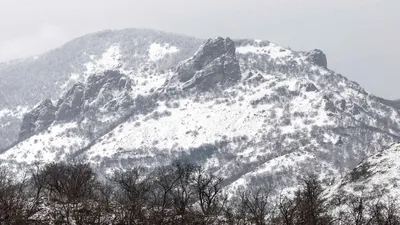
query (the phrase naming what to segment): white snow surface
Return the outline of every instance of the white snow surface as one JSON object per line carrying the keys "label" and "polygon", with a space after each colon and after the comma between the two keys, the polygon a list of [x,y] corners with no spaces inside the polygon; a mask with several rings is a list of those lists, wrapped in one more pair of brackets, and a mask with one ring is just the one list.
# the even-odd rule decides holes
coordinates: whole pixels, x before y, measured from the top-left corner
{"label": "white snow surface", "polygon": [[17,108],[13,109],[4,109],[0,110],[0,119],[4,117],[9,117],[22,118],[24,114],[30,110],[28,107],[26,107],[18,106]]}
{"label": "white snow surface", "polygon": [[338,194],[344,194],[343,193],[358,195],[358,196],[365,195],[372,195],[376,193],[383,193],[383,197],[392,197],[396,198],[400,196],[400,191],[398,187],[400,184],[400,143],[395,143],[383,150],[368,157],[364,160],[352,171],[342,178],[337,181],[327,192],[328,197]]}
{"label": "white snow surface", "polygon": [[75,150],[83,147],[88,144],[88,141],[83,139],[78,135],[68,134],[68,130],[71,129],[76,128],[77,124],[75,123],[69,123],[65,124],[60,124],[54,125],[48,130],[40,133],[29,139],[18,144],[10,151],[0,154],[0,160],[16,163],[31,165],[36,162],[49,163],[62,160],[66,158],[68,154],[72,153]]}
{"label": "white snow surface", "polygon": [[95,56],[91,56],[89,57],[93,60],[85,64],[86,70],[85,74],[88,75],[94,74],[107,70],[116,69],[121,66],[121,62],[120,61],[122,57],[120,47],[117,45],[112,45],[104,52],[100,58],[96,58]]}
{"label": "white snow surface", "polygon": [[263,46],[263,47],[251,45],[241,46],[236,49],[236,51],[240,54],[246,54],[250,53],[259,54],[269,55],[272,59],[283,58],[291,55],[292,51],[288,49],[286,49],[282,47],[272,43],[268,43],[270,44],[267,46]]}
{"label": "white snow surface", "polygon": [[158,43],[154,43],[152,44],[151,44],[148,51],[149,51],[149,60],[155,62],[167,56],[167,55],[179,52],[179,50],[178,48],[167,43],[162,43],[164,44]]}

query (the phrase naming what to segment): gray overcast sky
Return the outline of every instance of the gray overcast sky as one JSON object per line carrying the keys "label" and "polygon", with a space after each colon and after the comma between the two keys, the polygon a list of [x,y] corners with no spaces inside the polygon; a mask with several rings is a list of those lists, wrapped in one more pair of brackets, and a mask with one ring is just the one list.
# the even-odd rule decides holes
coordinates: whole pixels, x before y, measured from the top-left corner
{"label": "gray overcast sky", "polygon": [[400,0],[0,0],[0,62],[41,53],[61,45],[71,39],[93,31],[133,27],[157,29],[200,37],[227,36],[235,38],[250,38],[267,40],[298,50],[322,49],[327,55],[329,67],[364,86],[368,91],[386,98],[400,98],[400,61]]}

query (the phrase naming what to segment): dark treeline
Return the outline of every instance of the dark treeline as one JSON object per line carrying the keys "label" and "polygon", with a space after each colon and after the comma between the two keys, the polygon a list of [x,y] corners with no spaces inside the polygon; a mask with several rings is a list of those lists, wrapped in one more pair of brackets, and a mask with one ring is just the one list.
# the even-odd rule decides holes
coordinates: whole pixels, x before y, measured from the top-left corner
{"label": "dark treeline", "polygon": [[272,198],[271,190],[267,188],[240,192],[234,197],[228,198],[222,190],[223,180],[207,172],[200,167],[184,162],[178,161],[169,166],[158,168],[150,173],[145,173],[139,169],[122,172],[116,172],[111,176],[105,179],[98,179],[96,174],[88,164],[71,164],[53,163],[34,169],[29,176],[21,181],[16,181],[4,170],[0,172],[0,224],[39,224],[105,224],[128,225],[189,224],[264,225],[323,225],[328,224],[353,225],[393,225],[400,224],[399,213],[394,202],[384,204],[380,201],[370,201],[365,197],[350,197],[338,196],[329,202],[323,199],[323,189],[317,177],[310,175],[301,180],[301,184],[293,198]]}

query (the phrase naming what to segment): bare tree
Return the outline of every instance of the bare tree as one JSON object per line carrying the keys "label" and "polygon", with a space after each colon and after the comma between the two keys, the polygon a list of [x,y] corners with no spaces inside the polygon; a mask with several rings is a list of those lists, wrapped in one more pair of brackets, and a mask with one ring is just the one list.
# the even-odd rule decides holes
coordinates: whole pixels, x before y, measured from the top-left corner
{"label": "bare tree", "polygon": [[348,197],[345,207],[349,209],[349,212],[343,214],[345,219],[344,222],[349,223],[356,225],[361,225],[370,224],[370,217],[368,214],[368,205],[366,202],[366,197],[362,194],[363,195],[359,196],[352,195]]}
{"label": "bare tree", "polygon": [[149,180],[140,176],[140,169],[133,169],[122,173],[118,172],[114,173],[113,181],[117,187],[115,191],[116,199],[119,204],[117,208],[118,208],[118,212],[116,214],[118,218],[118,222],[124,224],[142,224],[146,219],[146,214],[148,197],[151,186]]}
{"label": "bare tree", "polygon": [[44,196],[51,205],[52,209],[48,214],[48,216],[57,222],[71,224],[73,221],[78,224],[92,224],[99,219],[98,214],[98,209],[99,209],[95,193],[95,190],[99,185],[94,172],[88,164],[74,164],[52,163],[45,166],[41,170],[34,180],[35,180],[35,184],[43,190]]}
{"label": "bare tree", "polygon": [[272,218],[273,212],[273,208],[271,207],[271,203],[269,198],[271,190],[267,189],[258,189],[251,192],[250,191],[246,192],[242,192],[240,195],[240,200],[246,216],[251,224],[260,225],[265,225],[269,222],[266,221]]}
{"label": "bare tree", "polygon": [[195,193],[196,201],[200,208],[201,209],[202,217],[201,219],[203,224],[208,224],[216,221],[219,216],[221,215],[223,206],[226,201],[226,197],[223,196],[222,191],[222,178],[217,177],[204,171],[201,167],[198,167],[193,175]]}
{"label": "bare tree", "polygon": [[33,216],[40,211],[39,205],[37,199],[30,196],[31,187],[29,187],[29,179],[24,177],[21,181],[14,180],[9,176],[10,172],[2,168],[0,171],[0,224],[29,224],[33,222]]}
{"label": "bare tree", "polygon": [[279,211],[278,218],[276,218],[275,223],[278,223],[284,225],[294,225],[296,222],[297,205],[295,200],[287,197],[283,197],[281,196],[277,207]]}
{"label": "bare tree", "polygon": [[370,203],[368,215],[369,213],[371,224],[376,225],[399,225],[400,221],[399,212],[397,207],[397,203],[395,199],[387,199],[384,203],[380,198],[373,203]]}

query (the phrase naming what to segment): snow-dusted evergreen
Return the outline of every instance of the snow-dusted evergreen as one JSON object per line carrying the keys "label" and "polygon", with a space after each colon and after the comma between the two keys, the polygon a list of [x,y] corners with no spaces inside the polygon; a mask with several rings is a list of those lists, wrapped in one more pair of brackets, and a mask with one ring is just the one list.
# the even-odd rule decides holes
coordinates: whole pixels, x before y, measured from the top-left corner
{"label": "snow-dusted evergreen", "polygon": [[101,173],[138,166],[150,168],[168,164],[175,159],[186,159],[202,165],[209,171],[225,178],[226,189],[232,191],[251,185],[263,185],[267,183],[274,187],[296,187],[298,177],[308,172],[318,173],[322,178],[330,179],[347,171],[368,155],[376,152],[384,146],[400,139],[400,111],[397,103],[379,98],[367,92],[356,83],[328,69],[328,62],[324,53],[319,50],[305,52],[288,49],[267,41],[253,40],[232,40],[228,38],[214,38],[205,41],[198,39],[155,31],[130,29],[119,31],[107,31],[85,36],[69,43],[60,48],[37,58],[11,62],[0,66],[0,74],[3,78],[0,88],[3,99],[0,103],[1,131],[6,145],[19,140],[0,154],[1,162],[19,173],[37,161],[44,163],[58,161],[82,160],[90,162]]}

